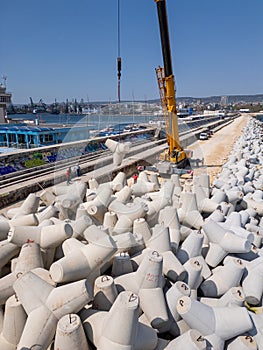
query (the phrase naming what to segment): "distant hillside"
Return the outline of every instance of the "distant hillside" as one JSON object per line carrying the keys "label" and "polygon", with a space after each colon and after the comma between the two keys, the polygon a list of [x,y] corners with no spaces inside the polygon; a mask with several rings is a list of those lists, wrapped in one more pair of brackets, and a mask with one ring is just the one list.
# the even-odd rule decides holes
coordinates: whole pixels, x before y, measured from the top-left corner
{"label": "distant hillside", "polygon": [[[233,104],[241,102],[246,103],[263,103],[263,94],[258,94],[256,95],[231,95],[227,96],[228,98],[228,102],[229,104]],[[221,99],[221,96],[211,96],[209,97],[202,97],[198,98],[194,97],[177,97],[177,102],[182,102],[188,104],[195,103],[199,102],[207,104],[208,103],[220,103]],[[156,102],[159,100],[153,100],[151,101],[147,101],[150,102]]]}

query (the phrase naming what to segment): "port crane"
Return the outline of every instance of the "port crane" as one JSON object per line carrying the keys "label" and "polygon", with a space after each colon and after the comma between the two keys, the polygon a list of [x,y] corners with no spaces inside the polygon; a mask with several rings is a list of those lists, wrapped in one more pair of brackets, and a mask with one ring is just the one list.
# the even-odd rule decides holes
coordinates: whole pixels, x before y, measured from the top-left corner
{"label": "port crane", "polygon": [[160,97],[165,118],[166,134],[168,147],[164,152],[160,154],[160,162],[156,165],[160,173],[167,174],[175,173],[178,168],[180,169],[190,167],[190,163],[189,158],[192,154],[188,151],[184,150],[180,144],[178,126],[178,122],[176,104],[176,97],[175,82],[173,73],[168,24],[168,20],[166,6],[166,0],[154,0],[156,4],[158,16],[160,36],[162,49],[163,63],[164,66],[156,68],[156,72],[159,89]]}
{"label": "port crane", "polygon": [[32,113],[38,113],[45,112],[46,110],[46,105],[41,98],[39,101],[39,103],[34,103],[32,99],[32,97],[30,97],[30,106],[32,110]]}

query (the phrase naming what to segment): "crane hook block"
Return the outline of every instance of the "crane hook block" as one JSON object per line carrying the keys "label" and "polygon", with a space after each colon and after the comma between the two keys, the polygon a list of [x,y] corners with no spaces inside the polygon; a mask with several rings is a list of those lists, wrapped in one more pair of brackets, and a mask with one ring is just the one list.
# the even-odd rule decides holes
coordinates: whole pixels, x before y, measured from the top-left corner
{"label": "crane hook block", "polygon": [[121,57],[117,57],[117,67],[118,75],[118,79],[120,79],[121,75]]}

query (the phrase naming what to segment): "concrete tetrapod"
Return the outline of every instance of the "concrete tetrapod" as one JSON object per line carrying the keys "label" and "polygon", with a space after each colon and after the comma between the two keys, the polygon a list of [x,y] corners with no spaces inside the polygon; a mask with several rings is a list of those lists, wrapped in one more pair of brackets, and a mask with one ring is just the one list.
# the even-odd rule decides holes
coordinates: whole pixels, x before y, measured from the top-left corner
{"label": "concrete tetrapod", "polygon": [[[183,189],[182,185],[181,184],[179,174],[172,174],[170,178],[170,179],[174,184],[175,187],[173,195],[179,196],[181,192]],[[176,188],[176,192],[175,190]]]}
{"label": "concrete tetrapod", "polygon": [[96,190],[99,186],[99,184],[95,178],[92,178],[88,180],[89,189],[94,190]]}
{"label": "concrete tetrapod", "polygon": [[160,210],[172,204],[172,199],[174,187],[174,185],[171,181],[167,181],[163,183],[161,188],[158,192],[154,192],[154,197],[153,194],[149,194],[149,196],[151,200],[146,201],[145,204],[146,204],[148,209],[146,215],[146,219],[150,226],[152,226],[158,223],[158,218]]}
{"label": "concrete tetrapod", "polygon": [[176,306],[179,299],[183,296],[190,296],[191,292],[190,288],[189,287],[186,283],[182,282],[177,282],[173,284],[171,288],[169,288],[165,295],[165,297],[168,309],[168,313],[170,322],[170,333],[176,336],[180,335],[180,331],[179,327],[178,322],[181,318],[178,312],[177,311]]}
{"label": "concrete tetrapod", "polygon": [[125,173],[120,171],[120,172],[116,173],[118,174],[113,178],[113,180],[109,182],[111,188],[113,192],[121,191],[127,183],[126,176],[126,174]]}
{"label": "concrete tetrapod", "polygon": [[56,327],[58,320],[69,313],[79,312],[93,297],[93,293],[92,288],[86,280],[83,280],[55,288],[33,273],[29,272],[19,278],[14,284],[14,289],[28,316],[19,344],[17,348],[20,350],[29,348],[30,349],[36,344],[45,349],[49,346],[55,334]]}
{"label": "concrete tetrapod", "polygon": [[[137,247],[139,251],[143,249],[144,248],[144,244],[142,236],[139,234],[134,234],[125,229],[125,232],[118,234],[117,235],[114,231],[112,235],[112,240],[116,247],[119,253],[120,252],[126,251],[128,252],[133,249],[137,250]],[[102,226],[100,229],[98,226],[92,225],[90,227],[85,230],[84,235],[86,240],[90,243],[98,244],[97,243],[98,240],[106,239],[106,241],[109,237],[110,236],[107,234],[107,230]]]}
{"label": "concrete tetrapod", "polygon": [[72,236],[73,238],[82,239],[84,236],[84,232],[87,228],[93,224],[91,217],[88,215],[82,215],[74,221],[71,221],[70,224],[71,225],[73,230],[73,234]]}
{"label": "concrete tetrapod", "polygon": [[233,338],[251,330],[253,327],[253,323],[247,310],[242,307],[211,307],[191,298],[184,296],[179,299],[177,305],[177,310],[180,315],[187,323],[191,328],[199,330],[204,336],[214,334],[223,340],[227,340]]}
{"label": "concrete tetrapod", "polygon": [[107,229],[110,235],[112,235],[113,231],[114,228],[116,224],[118,219],[116,214],[108,211],[109,212],[106,212],[103,219],[103,223],[102,226]]}
{"label": "concrete tetrapod", "polygon": [[40,197],[33,193],[30,193],[27,197],[23,202],[21,206],[17,208],[12,208],[7,211],[7,216],[12,219],[13,218],[17,218],[17,217],[29,214],[32,214],[37,212],[40,200]]}
{"label": "concrete tetrapod", "polygon": [[56,196],[51,192],[47,190],[43,190],[40,194],[40,198],[41,202],[42,202],[47,206],[53,205],[55,201]]}
{"label": "concrete tetrapod", "polygon": [[[46,207],[41,211],[36,214],[36,218],[37,217],[39,223],[43,223],[42,222],[53,217],[58,217],[59,213],[59,209],[53,205],[50,205]],[[25,225],[27,225],[26,223]]]}
{"label": "concrete tetrapod", "polygon": [[169,231],[171,246],[172,251],[175,252],[177,251],[181,239],[180,226],[181,226],[179,220],[177,210],[176,208],[170,206],[166,206],[166,207],[160,210],[158,220],[159,224],[163,224],[164,227],[168,227]]}
{"label": "concrete tetrapod", "polygon": [[133,227],[133,220],[132,220],[128,217],[124,215],[122,215],[117,221],[115,225],[112,230],[112,234],[113,236],[119,234],[125,233],[127,232],[131,232]]}
{"label": "concrete tetrapod", "polygon": [[199,229],[203,226],[204,220],[198,209],[195,193],[187,192],[182,192],[180,198],[180,202],[182,203],[181,207],[178,208],[178,215],[180,223],[188,227],[192,228]]}
{"label": "concrete tetrapod", "polygon": [[234,233],[234,234],[247,240],[251,243],[255,244],[255,235],[247,230],[243,228],[240,226],[234,225],[227,223],[227,219],[224,223],[220,223],[221,226],[230,231]]}
{"label": "concrete tetrapod", "polygon": [[4,240],[0,242],[0,269],[6,265],[9,261],[19,253],[20,249],[16,244],[11,243],[7,240]]}
{"label": "concrete tetrapod", "polygon": [[10,227],[19,226],[36,226],[40,223],[39,222],[37,214],[28,214],[26,215],[22,215],[12,219],[9,221],[9,225]]}
{"label": "concrete tetrapod", "polygon": [[109,311],[112,305],[116,299],[118,295],[117,289],[114,282],[113,278],[110,276],[103,275],[105,276],[100,276],[95,280],[94,287],[94,298],[92,307],[95,309],[103,311]]}
{"label": "concrete tetrapod", "polygon": [[191,329],[176,338],[169,343],[167,347],[165,347],[165,350],[183,350],[181,349],[190,350],[206,350],[207,348],[207,342],[200,332],[196,331],[198,330]]}
{"label": "concrete tetrapod", "polygon": [[54,281],[59,282],[63,282],[76,281],[83,278],[87,278],[95,269],[98,269],[111,259],[117,250],[116,244],[112,238],[108,236],[97,241],[84,246],[80,249],[71,252],[67,255],[52,264],[50,268],[50,273]]}
{"label": "concrete tetrapod", "polygon": [[118,219],[123,216],[127,216],[125,217],[128,218],[132,221],[139,218],[144,217],[148,209],[146,206],[141,203],[135,202],[125,204],[117,200],[115,200],[110,203],[109,208],[108,206],[109,211],[116,213]]}
{"label": "concrete tetrapod", "polygon": [[205,193],[205,195],[208,199],[210,196],[210,176],[207,174],[202,174],[198,175],[198,176],[194,174],[193,179],[193,186],[197,185],[201,187],[204,191]]}
{"label": "concrete tetrapod", "polygon": [[137,271],[135,272],[120,276],[114,279],[118,291],[125,290],[130,290],[139,295],[140,299],[140,305],[147,319],[153,328],[162,328],[169,320],[165,299],[162,287],[163,283],[162,267],[163,259],[161,255],[155,251],[151,251],[145,255]]}
{"label": "concrete tetrapod", "polygon": [[43,268],[43,262],[41,253],[39,245],[35,243],[27,243],[22,246],[16,265],[13,271],[9,274],[5,276],[0,279],[0,304],[4,304],[8,298],[14,294],[13,283],[23,274],[38,267]]}
{"label": "concrete tetrapod", "polygon": [[146,254],[142,256],[142,260],[137,270],[137,271],[127,274],[119,276],[115,278],[115,283],[119,291],[126,290],[130,290],[136,294],[138,294],[140,289],[149,288],[162,288],[163,284],[163,276],[162,272],[163,258],[157,251],[147,250]]}
{"label": "concrete tetrapod", "polygon": [[128,290],[120,293],[111,308],[109,312],[98,311],[98,312],[88,309],[81,311],[80,316],[83,322],[84,329],[89,340],[100,350],[155,350],[158,341],[156,332],[151,328],[143,324],[138,321],[139,303],[139,297]]}
{"label": "concrete tetrapod", "polygon": [[69,314],[64,316],[58,321],[55,338],[54,347],[56,349],[71,350],[75,349],[84,350],[89,350],[90,348],[86,338],[82,324],[80,318],[77,314]]}
{"label": "concrete tetrapod", "polygon": [[237,305],[241,307],[244,306],[245,298],[245,296],[242,287],[232,287],[223,295],[218,299],[218,306],[233,306]]}
{"label": "concrete tetrapod", "polygon": [[146,247],[151,249],[157,251],[162,254],[163,260],[163,272],[165,276],[173,282],[180,280],[184,280],[186,276],[186,272],[183,266],[176,256],[175,256],[171,250],[171,244],[170,239],[169,232],[168,228],[158,224],[152,228],[152,237],[146,242]]}
{"label": "concrete tetrapod", "polygon": [[99,223],[103,223],[103,218],[106,212],[107,212],[107,208],[111,200],[112,192],[110,185],[106,183],[107,184],[100,185],[97,190],[96,197],[92,200],[82,204],[85,208],[86,209],[88,214],[96,219]]}
{"label": "concrete tetrapod", "polygon": [[217,223],[211,219],[203,225],[203,229],[209,240],[209,249],[206,256],[205,260],[210,266],[215,267],[219,264],[228,253],[245,253],[250,251],[251,247],[251,243],[247,240],[234,234],[232,231],[224,229]]}
{"label": "concrete tetrapod", "polygon": [[0,239],[1,241],[6,239],[10,228],[9,220],[7,219],[2,219],[1,217],[0,224]]}
{"label": "concrete tetrapod", "polygon": [[254,326],[252,330],[247,334],[251,336],[252,336],[254,340],[255,340],[258,347],[258,350],[261,350],[263,346],[263,334],[262,330],[263,324],[263,314],[261,313],[256,314],[253,312],[249,312],[251,318],[252,318]]}
{"label": "concrete tetrapod", "polygon": [[219,337],[215,334],[212,334],[205,337],[205,338],[207,342],[208,346],[208,350],[225,350],[225,341]]}
{"label": "concrete tetrapod", "polygon": [[202,265],[199,261],[194,258],[191,258],[183,265],[186,270],[187,274],[187,276],[185,279],[185,281],[191,290],[191,296],[195,295],[197,298],[197,288],[199,287],[203,280],[201,273],[202,273]]}
{"label": "concrete tetrapod", "polygon": [[114,258],[112,266],[112,270],[111,274],[113,277],[117,277],[125,274],[133,272],[133,268],[129,253],[122,252],[114,256]]}
{"label": "concrete tetrapod", "polygon": [[244,198],[244,200],[249,208],[253,209],[254,210],[255,210],[258,215],[263,216],[263,200],[259,201],[255,201],[254,199],[250,198]]}
{"label": "concrete tetrapod", "polygon": [[212,191],[212,193],[211,200],[219,204],[223,202],[226,202],[227,200],[227,196],[225,192],[226,191],[220,190],[222,189],[217,189],[214,187]]}
{"label": "concrete tetrapod", "polygon": [[227,350],[259,350],[259,349],[255,340],[250,336],[239,336],[241,337],[237,337],[232,343],[228,345]]}
{"label": "concrete tetrapod", "polygon": [[63,243],[61,247],[58,248],[62,248],[62,250],[65,256],[76,250],[81,249],[84,245],[85,247],[84,241],[79,241],[78,239],[74,238],[70,238],[63,242]]}
{"label": "concrete tetrapod", "polygon": [[72,236],[73,230],[70,224],[63,222],[60,224],[49,226],[39,226],[35,227],[27,226],[12,227],[9,232],[8,237],[8,241],[17,245],[17,246],[21,246],[26,243],[30,242],[34,242],[40,245],[41,248],[46,249],[50,248],[54,248],[60,245],[63,241]]}
{"label": "concrete tetrapod", "polygon": [[232,306],[236,306],[236,305],[241,307],[244,306],[245,298],[245,296],[242,287],[232,287],[223,295],[219,298],[215,298],[207,297],[209,298],[203,297],[199,298],[199,301],[205,304],[213,307],[216,306],[222,307],[227,306],[225,307]]}
{"label": "concrete tetrapod", "polygon": [[183,264],[190,258],[200,256],[202,251],[202,247],[204,240],[204,235],[202,231],[198,230],[199,231],[193,230],[186,238],[178,249],[176,253],[176,255],[180,262]]}
{"label": "concrete tetrapod", "polygon": [[242,283],[243,291],[244,289],[245,298],[248,303],[252,305],[258,305],[260,302],[262,298],[263,290],[263,257],[259,257],[254,260],[248,263],[246,266],[248,272],[244,279]]}
{"label": "concrete tetrapod", "polygon": [[204,296],[211,297],[219,297],[226,293],[231,287],[239,287],[241,280],[245,270],[245,266],[240,259],[231,260],[231,261],[223,266],[219,266],[212,271],[212,275],[201,284],[200,288]]}
{"label": "concrete tetrapod", "polygon": [[5,311],[3,323],[3,327],[2,332],[0,336],[0,348],[3,350],[13,350],[17,349],[17,346],[19,342],[26,322],[27,316],[25,311],[21,304],[21,302],[17,300],[17,299],[13,294],[7,301],[5,307]]}
{"label": "concrete tetrapod", "polygon": [[205,192],[204,188],[199,185],[194,185],[193,188],[193,193],[197,194],[196,195],[196,197],[198,209],[202,214],[204,213],[209,214],[216,210],[218,203],[207,197]]}
{"label": "concrete tetrapod", "polygon": [[158,174],[154,173],[150,173],[149,178],[150,178],[150,182],[154,183],[159,187],[160,187],[160,183],[159,181]]}
{"label": "concrete tetrapod", "polygon": [[137,182],[131,186],[132,192],[132,194],[136,197],[141,197],[141,196],[150,192],[153,192],[158,191],[159,187],[157,184],[149,181],[148,180],[146,173],[142,172],[139,175]]}
{"label": "concrete tetrapod", "polygon": [[138,218],[133,221],[133,233],[137,234],[141,234],[145,243],[150,239],[152,235],[149,224],[147,222],[144,218]]}
{"label": "concrete tetrapod", "polygon": [[64,185],[59,184],[59,185],[53,187],[53,192],[57,197],[55,198],[60,198],[60,195],[65,195],[64,198],[66,199],[68,198],[70,202],[73,198],[73,202],[84,199],[86,191],[87,191],[87,185],[85,182],[79,181],[74,181],[70,186]]}
{"label": "concrete tetrapod", "polygon": [[111,139],[107,139],[105,142],[105,144],[113,154],[113,164],[116,166],[120,166],[122,162],[125,155],[126,154],[129,152],[130,146],[131,145],[130,142],[127,142],[123,143],[117,142]]}
{"label": "concrete tetrapod", "polygon": [[120,191],[116,192],[115,192],[114,196],[118,199],[117,200],[125,204],[131,200],[132,190],[128,185],[125,185]]}
{"label": "concrete tetrapod", "polygon": [[93,224],[86,228],[83,234],[84,237],[88,243],[92,243],[95,242],[95,243],[99,240],[108,237],[107,231],[106,233],[105,230],[104,231],[102,226],[100,227]]}

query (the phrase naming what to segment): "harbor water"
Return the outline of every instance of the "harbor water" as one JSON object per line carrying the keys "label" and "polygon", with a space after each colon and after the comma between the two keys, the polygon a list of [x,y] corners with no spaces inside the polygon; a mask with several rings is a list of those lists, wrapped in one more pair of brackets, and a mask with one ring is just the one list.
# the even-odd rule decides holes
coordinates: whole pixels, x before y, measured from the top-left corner
{"label": "harbor water", "polygon": [[62,125],[68,127],[75,125],[82,126],[88,126],[89,130],[101,130],[101,129],[120,124],[134,124],[149,123],[149,121],[158,121],[160,117],[151,115],[102,115],[98,114],[86,115],[77,115],[61,114],[57,115],[45,113],[39,114],[13,114],[7,115],[9,119],[18,121],[25,122],[23,121],[35,123],[37,120],[39,124],[56,125]]}

